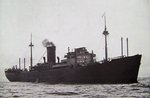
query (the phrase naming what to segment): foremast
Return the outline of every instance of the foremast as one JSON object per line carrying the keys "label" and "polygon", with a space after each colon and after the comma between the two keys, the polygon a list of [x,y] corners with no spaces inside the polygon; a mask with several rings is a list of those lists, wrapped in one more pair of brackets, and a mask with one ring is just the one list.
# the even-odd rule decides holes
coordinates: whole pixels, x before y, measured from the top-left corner
{"label": "foremast", "polygon": [[29,46],[30,48],[30,65],[32,71],[33,63],[32,52],[32,48],[34,45],[32,43],[32,35],[31,33],[31,38]]}

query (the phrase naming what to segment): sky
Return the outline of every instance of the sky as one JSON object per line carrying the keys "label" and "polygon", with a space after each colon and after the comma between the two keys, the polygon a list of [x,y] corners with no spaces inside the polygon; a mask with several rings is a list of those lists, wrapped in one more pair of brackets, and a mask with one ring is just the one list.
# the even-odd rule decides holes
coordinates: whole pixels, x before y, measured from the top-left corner
{"label": "sky", "polygon": [[150,77],[150,53],[150,17],[150,0],[0,0],[0,76],[0,81],[7,81],[4,72],[5,69],[13,66],[18,64],[18,59],[21,58],[21,63],[23,67],[23,58],[26,58],[26,67],[28,68],[29,64],[30,52],[29,45],[31,32],[34,46],[33,49],[33,61],[34,65],[39,62],[41,62],[40,59],[45,51],[45,47],[43,47],[42,42],[45,38],[53,42],[56,46],[56,55],[62,59],[67,52],[67,48],[70,47],[71,50],[75,48],[82,47],[86,47],[89,52],[93,50],[96,55],[97,62],[98,61],[104,58],[104,35],[102,34],[104,29],[104,20],[101,16],[105,13],[106,17],[106,21],[107,29],[109,33],[108,38],[108,57],[115,57],[121,55],[120,42],[121,37],[123,37],[124,49],[124,55],[126,55],[126,38],[130,39],[129,40],[129,54],[130,56],[138,54],[142,54],[141,66],[140,68],[138,77]]}

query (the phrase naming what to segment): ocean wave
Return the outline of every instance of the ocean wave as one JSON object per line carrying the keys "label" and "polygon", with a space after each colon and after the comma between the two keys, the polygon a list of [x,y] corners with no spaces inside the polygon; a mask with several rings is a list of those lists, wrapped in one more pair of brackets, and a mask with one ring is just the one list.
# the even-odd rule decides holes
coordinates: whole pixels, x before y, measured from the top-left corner
{"label": "ocean wave", "polygon": [[55,91],[57,92],[46,93],[44,94],[48,94],[61,95],[78,95],[78,93],[72,92],[61,92]]}
{"label": "ocean wave", "polygon": [[0,97],[5,98],[26,98],[35,97],[33,98],[42,97],[47,98],[60,97],[64,98],[65,97],[71,97],[75,98],[79,97],[98,98],[106,98],[108,97],[113,98],[128,97],[132,98],[137,97],[141,98],[142,97],[146,98],[150,98],[150,78],[140,78],[138,83],[128,84],[114,84],[110,85],[106,84],[85,85],[73,85],[59,84],[51,85],[53,84],[36,83],[18,82],[6,82],[0,83]]}

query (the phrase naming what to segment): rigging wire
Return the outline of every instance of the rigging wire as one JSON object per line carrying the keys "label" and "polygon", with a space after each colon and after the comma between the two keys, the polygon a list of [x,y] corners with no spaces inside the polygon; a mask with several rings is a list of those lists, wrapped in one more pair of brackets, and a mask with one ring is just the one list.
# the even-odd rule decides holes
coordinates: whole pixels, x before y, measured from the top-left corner
{"label": "rigging wire", "polygon": [[46,49],[45,51],[41,57],[38,61],[38,63],[39,63],[46,53]]}

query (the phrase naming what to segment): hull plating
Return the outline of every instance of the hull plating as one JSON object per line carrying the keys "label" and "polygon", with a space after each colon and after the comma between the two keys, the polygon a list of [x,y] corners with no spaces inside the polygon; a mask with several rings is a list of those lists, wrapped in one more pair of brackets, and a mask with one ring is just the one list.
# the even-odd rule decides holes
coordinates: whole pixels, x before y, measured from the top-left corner
{"label": "hull plating", "polygon": [[111,60],[110,62],[98,63],[89,64],[88,66],[76,67],[77,68],[68,67],[62,68],[52,69],[41,71],[21,71],[17,73],[13,72],[5,72],[6,76],[7,77],[9,81],[28,82],[45,82],[53,84],[60,83],[80,84],[86,84],[105,83],[109,84],[118,83],[133,83],[137,82],[137,78],[140,65],[141,57],[141,55],[136,55],[134,56],[117,59]]}

